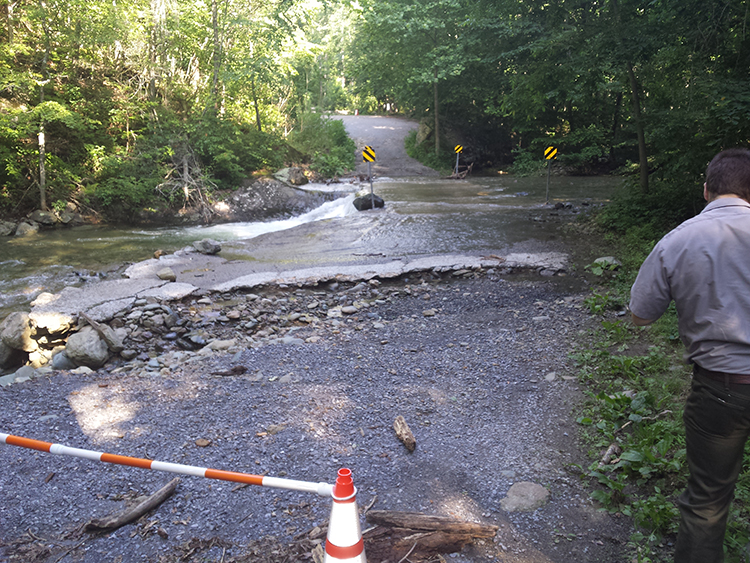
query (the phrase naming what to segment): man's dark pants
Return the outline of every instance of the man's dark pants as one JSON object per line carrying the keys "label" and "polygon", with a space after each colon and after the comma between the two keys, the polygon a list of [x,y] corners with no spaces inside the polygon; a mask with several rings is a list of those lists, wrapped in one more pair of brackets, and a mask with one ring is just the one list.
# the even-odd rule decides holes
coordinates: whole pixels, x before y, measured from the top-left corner
{"label": "man's dark pants", "polygon": [[690,471],[687,488],[678,499],[681,518],[675,553],[675,563],[720,563],[724,561],[723,543],[729,509],[734,493],[735,484],[741,470],[745,443],[750,432],[750,384],[732,382],[731,378],[717,372],[708,372],[696,366],[690,394],[687,401],[683,418],[686,432],[687,459]]}

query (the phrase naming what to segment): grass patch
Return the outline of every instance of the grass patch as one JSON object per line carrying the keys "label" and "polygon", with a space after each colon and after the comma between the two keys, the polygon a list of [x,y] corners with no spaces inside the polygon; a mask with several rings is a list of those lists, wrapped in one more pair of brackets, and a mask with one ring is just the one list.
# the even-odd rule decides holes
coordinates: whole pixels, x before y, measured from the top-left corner
{"label": "grass patch", "polygon": [[444,149],[437,155],[434,150],[434,145],[426,142],[417,145],[416,141],[417,131],[411,131],[405,139],[405,148],[407,155],[425,165],[439,172],[440,176],[445,176],[450,175],[453,171],[453,164],[455,161],[455,154],[450,151]]}
{"label": "grass patch", "polygon": [[[579,378],[585,386],[587,398],[577,418],[584,438],[590,449],[590,464],[580,469],[592,484],[592,496],[604,510],[632,517],[636,531],[631,538],[632,561],[651,562],[672,561],[674,540],[679,522],[676,498],[685,488],[688,473],[682,415],[690,384],[690,368],[682,362],[683,348],[678,335],[676,311],[673,304],[662,318],[649,327],[635,327],[624,312],[631,286],[641,264],[652,244],[632,244],[632,240],[624,236],[614,247],[624,266],[615,271],[586,268],[600,282],[584,302],[590,313],[598,319],[598,326],[588,334],[571,355],[579,370]],[[747,453],[730,514],[725,544],[727,562],[747,562],[750,512],[750,448],[746,448]]]}

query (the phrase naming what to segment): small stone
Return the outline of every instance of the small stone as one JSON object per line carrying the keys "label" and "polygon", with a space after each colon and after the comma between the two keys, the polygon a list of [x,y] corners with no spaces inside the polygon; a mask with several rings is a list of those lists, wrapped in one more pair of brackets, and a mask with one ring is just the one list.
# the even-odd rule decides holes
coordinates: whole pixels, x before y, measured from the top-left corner
{"label": "small stone", "polygon": [[201,438],[195,441],[196,446],[203,448],[208,447],[211,443],[211,441],[207,439]]}
{"label": "small stone", "polygon": [[176,282],[176,274],[171,268],[167,267],[162,269],[157,272],[157,276],[159,279],[171,282]]}
{"label": "small stone", "polygon": [[506,497],[500,501],[501,507],[508,512],[531,512],[543,506],[547,503],[550,494],[548,490],[540,485],[530,482],[520,482],[514,484],[510,489]]}
{"label": "small stone", "polygon": [[350,315],[356,314],[358,312],[358,308],[353,306],[346,306],[341,308],[341,311],[343,314]]}
{"label": "small stone", "polygon": [[437,312],[435,309],[426,309],[428,310],[424,310],[422,314],[423,314],[424,317],[432,317],[436,316]]}

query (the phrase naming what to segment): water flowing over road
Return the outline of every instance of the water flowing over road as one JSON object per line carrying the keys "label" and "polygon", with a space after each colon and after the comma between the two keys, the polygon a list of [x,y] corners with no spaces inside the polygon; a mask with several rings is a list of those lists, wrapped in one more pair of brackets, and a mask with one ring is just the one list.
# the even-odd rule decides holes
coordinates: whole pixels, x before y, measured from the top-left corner
{"label": "water flowing over road", "polygon": [[[402,138],[414,123],[370,117],[345,121],[358,142],[374,145],[379,159],[374,191],[386,201],[385,208],[358,212],[352,202],[358,190],[369,192],[369,183],[305,186],[310,190],[334,190],[341,196],[301,216],[275,221],[164,229],[78,228],[7,240],[0,248],[0,306],[24,309],[39,294],[33,313],[82,317],[120,327],[126,348],[95,370],[22,367],[0,386],[0,432],[116,454],[319,482],[346,465],[354,471],[361,501],[386,510],[417,511],[499,526],[497,536],[450,555],[455,563],[619,563],[625,560],[630,521],[597,510],[577,468],[589,464],[577,438],[575,408],[583,398],[569,354],[591,327],[580,277],[569,262],[571,244],[588,245],[575,218],[609,199],[618,179],[553,177],[548,204],[545,177],[478,176],[455,182],[420,171],[401,149]],[[194,544],[208,547],[192,558],[240,563],[253,543],[274,537],[278,545],[253,562],[278,563],[277,548],[289,549],[325,526],[330,507],[290,493],[268,495],[184,478],[173,498],[140,521],[114,533],[71,540],[71,528],[81,529],[84,519],[113,512],[123,499],[162,487],[164,478],[136,468],[116,469],[88,462],[78,465],[0,446],[0,507],[0,560],[54,562],[69,556],[83,563],[181,561]],[[217,257],[180,249],[204,237],[220,240],[223,248]],[[409,452],[393,433],[394,418],[407,420],[418,446]],[[158,270],[170,266],[177,281],[159,279]],[[521,502],[529,489],[538,495],[532,507]],[[130,263],[123,278],[116,263]],[[396,140],[380,143],[379,132]],[[168,254],[150,259],[158,247]]]}
{"label": "water flowing over road", "polygon": [[[611,178],[552,178],[551,203],[565,202],[571,209],[558,209],[545,205],[545,178],[474,177],[464,181],[441,180],[434,178],[383,178],[374,182],[374,191],[386,201],[385,208],[358,213],[352,205],[355,190],[369,191],[369,184],[339,184],[332,187],[352,193],[298,217],[278,221],[222,224],[205,227],[146,229],[127,229],[87,227],[40,233],[32,237],[8,239],[0,250],[0,311],[24,307],[42,291],[56,292],[65,287],[86,284],[115,269],[116,265],[148,259],[157,248],[172,252],[204,237],[223,242],[222,259],[212,259],[209,267],[214,275],[197,277],[186,271],[183,280],[205,288],[210,281],[221,282],[259,272],[277,272],[318,267],[371,264],[443,254],[502,255],[513,252],[560,252],[566,236],[560,227],[576,218],[577,214],[607,200],[619,180]],[[309,184],[308,190],[331,190],[331,186]]]}

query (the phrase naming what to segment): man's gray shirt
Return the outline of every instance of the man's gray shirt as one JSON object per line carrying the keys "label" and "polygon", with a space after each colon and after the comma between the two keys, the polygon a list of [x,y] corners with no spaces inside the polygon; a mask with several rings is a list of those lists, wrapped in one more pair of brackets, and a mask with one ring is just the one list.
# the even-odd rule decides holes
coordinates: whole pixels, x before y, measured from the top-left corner
{"label": "man's gray shirt", "polygon": [[633,314],[643,319],[655,320],[665,312],[671,300],[675,300],[679,321],[679,332],[686,349],[685,359],[689,363],[695,363],[708,370],[732,373],[750,374],[750,204],[738,197],[715,199],[697,216],[685,222],[665,236],[656,246],[643,264],[631,291],[630,307]]}

